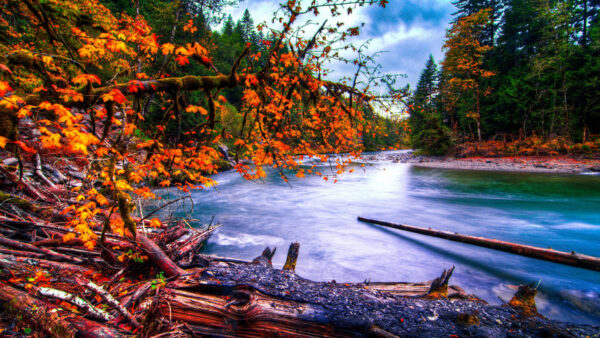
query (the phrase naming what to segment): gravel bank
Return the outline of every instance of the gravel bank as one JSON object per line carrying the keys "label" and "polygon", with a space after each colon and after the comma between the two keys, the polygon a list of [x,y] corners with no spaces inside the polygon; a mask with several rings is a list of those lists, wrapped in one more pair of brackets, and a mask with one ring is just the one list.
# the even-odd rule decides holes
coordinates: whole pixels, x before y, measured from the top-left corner
{"label": "gravel bank", "polygon": [[571,174],[600,174],[600,160],[579,159],[564,157],[539,157],[531,156],[509,157],[480,157],[458,158],[446,158],[414,155],[411,151],[407,153],[400,153],[369,155],[363,157],[368,161],[390,161],[394,163],[411,163],[418,167],[466,170],[497,171],[522,172],[552,173]]}

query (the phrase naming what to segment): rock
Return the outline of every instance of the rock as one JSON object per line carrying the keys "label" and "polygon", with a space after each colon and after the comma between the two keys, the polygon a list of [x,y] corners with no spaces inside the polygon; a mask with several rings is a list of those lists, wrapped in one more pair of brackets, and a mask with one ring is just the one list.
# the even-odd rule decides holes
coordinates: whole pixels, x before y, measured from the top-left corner
{"label": "rock", "polygon": [[588,170],[588,171],[595,172],[600,172],[600,166],[591,166],[593,167],[589,167]]}

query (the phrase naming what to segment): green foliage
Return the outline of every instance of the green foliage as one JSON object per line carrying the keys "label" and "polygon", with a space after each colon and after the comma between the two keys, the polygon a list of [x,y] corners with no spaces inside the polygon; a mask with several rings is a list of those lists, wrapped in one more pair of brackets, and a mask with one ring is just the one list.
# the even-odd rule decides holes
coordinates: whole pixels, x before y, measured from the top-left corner
{"label": "green foliage", "polygon": [[[446,89],[451,87],[451,81],[469,79],[448,71],[445,59],[438,92],[433,94],[433,106],[427,104],[422,85],[430,82],[425,75],[431,67],[427,64],[413,99],[415,110],[411,116],[412,139],[413,146],[431,142],[431,132],[424,133],[426,119],[433,119],[428,122],[430,127],[437,125],[436,119],[451,130],[455,138],[464,140],[476,138],[476,130],[480,128],[483,139],[493,140],[500,139],[522,140],[529,137],[538,137],[544,140],[563,139],[572,142],[592,142],[600,136],[600,38],[600,0],[488,0],[484,1],[456,0],[457,11],[454,24],[484,8],[490,8],[490,24],[484,27],[477,38],[480,45],[490,47],[482,56],[481,68],[497,75],[478,80],[481,96],[476,96]],[[447,41],[446,45],[463,48],[465,58],[476,56],[477,52],[468,52],[466,43],[452,44]],[[470,66],[464,69],[474,69]]]}
{"label": "green foliage", "polygon": [[159,286],[164,286],[166,283],[166,278],[163,271],[160,271],[155,277],[155,278],[151,283],[151,289],[155,289]]}
{"label": "green foliage", "polygon": [[413,96],[411,114],[409,120],[409,125],[411,130],[410,139],[412,149],[418,149],[420,153],[431,155],[444,155],[450,150],[452,143],[452,139],[450,129],[443,124],[442,117],[438,109],[440,105],[438,101],[439,87],[439,78],[440,74],[438,70],[437,65],[431,54],[427,61],[424,69],[421,73],[416,90]]}
{"label": "green foliage", "polygon": [[450,129],[442,123],[440,117],[433,113],[422,112],[422,123],[419,129],[413,132],[411,139],[411,144],[414,149],[418,149],[420,154],[431,155],[445,155],[451,150],[453,143]]}

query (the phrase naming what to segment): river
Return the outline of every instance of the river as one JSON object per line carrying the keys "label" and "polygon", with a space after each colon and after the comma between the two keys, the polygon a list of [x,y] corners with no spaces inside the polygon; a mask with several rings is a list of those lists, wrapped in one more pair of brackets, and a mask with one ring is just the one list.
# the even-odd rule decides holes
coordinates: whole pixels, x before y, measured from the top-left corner
{"label": "river", "polygon": [[[380,227],[356,221],[357,216],[438,229],[544,247],[596,256],[600,256],[600,176],[484,172],[418,168],[408,164],[377,162],[355,167],[355,172],[341,175],[336,183],[314,176],[298,179],[290,174],[290,187],[272,170],[263,181],[246,181],[233,171],[216,175],[217,188],[193,192],[194,210],[193,217],[207,223],[214,217],[214,222],[224,224],[210,239],[204,249],[205,253],[247,259],[257,257],[267,245],[279,249],[272,262],[277,268],[283,265],[287,248],[293,240],[302,244],[296,270],[300,276],[318,281],[361,282],[367,279],[374,281],[425,281],[439,276],[444,269],[456,266],[451,282],[493,304],[509,300],[519,283],[539,283],[539,292],[536,299],[539,312],[550,318],[579,323],[600,324],[600,273],[440,239]],[[333,174],[327,166],[320,171]]]}

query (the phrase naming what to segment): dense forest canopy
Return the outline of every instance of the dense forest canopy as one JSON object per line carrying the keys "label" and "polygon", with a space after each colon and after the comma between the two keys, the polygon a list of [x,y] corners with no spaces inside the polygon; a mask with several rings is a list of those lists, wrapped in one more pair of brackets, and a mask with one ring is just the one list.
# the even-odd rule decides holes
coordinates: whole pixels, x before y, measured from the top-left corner
{"label": "dense forest canopy", "polygon": [[[347,40],[359,33],[359,27],[346,27],[339,16],[361,6],[374,5],[384,6],[388,2],[329,0],[305,4],[292,0],[282,5],[272,18],[281,28],[256,27],[248,11],[237,23],[223,10],[233,2],[225,0],[136,1],[122,0],[2,0],[0,8],[0,146],[19,160],[17,165],[2,165],[2,170],[42,201],[54,198],[35,190],[22,175],[24,165],[38,161],[56,164],[77,163],[85,175],[84,185],[75,189],[78,193],[76,200],[69,201],[64,212],[87,246],[93,247],[98,239],[91,229],[107,231],[135,236],[135,200],[155,197],[148,183],[164,186],[175,185],[184,190],[215,185],[210,177],[224,162],[218,150],[225,143],[235,158],[235,169],[247,179],[261,179],[267,166],[278,169],[283,179],[290,174],[300,177],[311,174],[328,177],[312,168],[299,168],[297,155],[320,156],[324,162],[328,153],[347,153],[357,156],[365,145],[372,147],[398,145],[401,135],[400,122],[379,117],[376,111],[396,104],[404,93],[394,88],[393,78],[372,72],[371,57],[363,55],[361,48],[352,46]],[[358,68],[354,77],[338,82],[327,80],[323,65],[332,60],[354,63]],[[300,33],[308,25],[302,16],[317,16],[326,11],[330,18],[315,25],[310,35]],[[371,93],[368,88],[383,83],[389,93]],[[344,172],[348,159],[334,162],[335,171]],[[341,50],[357,52],[354,58],[342,58]]]}
{"label": "dense forest canopy", "polygon": [[[458,0],[453,3],[457,8],[452,25],[447,34],[444,46],[445,56],[439,67],[433,59],[428,60],[413,96],[410,122],[413,146],[434,153],[444,153],[456,142],[489,140],[499,142],[497,152],[536,154],[553,154],[572,151],[585,152],[598,149],[600,129],[600,16],[600,2],[595,0],[488,0],[482,1]],[[513,147],[506,147],[511,143],[521,143]]]}

